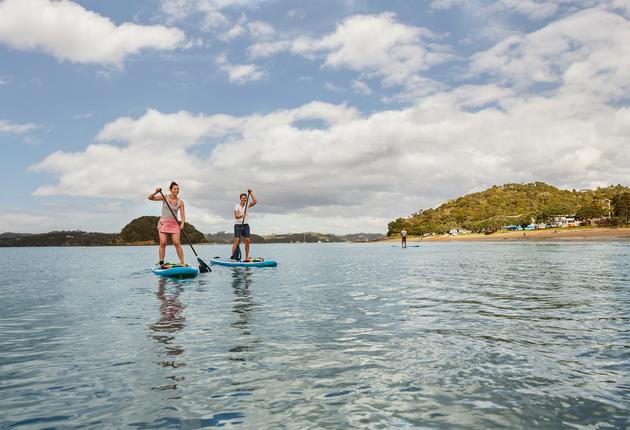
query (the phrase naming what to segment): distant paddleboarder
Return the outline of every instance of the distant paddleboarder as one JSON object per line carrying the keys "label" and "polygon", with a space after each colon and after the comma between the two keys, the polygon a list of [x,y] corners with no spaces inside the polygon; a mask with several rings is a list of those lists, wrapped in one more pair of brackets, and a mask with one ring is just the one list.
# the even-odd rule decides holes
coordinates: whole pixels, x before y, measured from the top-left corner
{"label": "distant paddleboarder", "polygon": [[407,233],[406,229],[403,228],[401,231],[401,242],[402,248],[406,248],[407,246]]}
{"label": "distant paddleboarder", "polygon": [[[245,246],[245,260],[246,262],[251,260],[249,256],[250,244],[250,228],[246,218],[249,214],[246,214],[247,209],[256,205],[257,201],[251,189],[248,189],[248,194],[243,193],[239,195],[240,201],[234,208],[234,219],[235,223],[234,228],[234,238],[235,238],[232,249],[232,255],[234,258],[237,247],[240,243],[241,237],[244,242]],[[247,199],[249,195],[251,199]],[[240,258],[240,250],[239,252],[239,260]]]}
{"label": "distant paddleboarder", "polygon": [[[172,234],[172,241],[175,248],[181,264],[185,266],[184,255],[180,240],[180,230],[184,228],[185,220],[185,211],[184,202],[178,196],[180,190],[179,185],[175,182],[171,182],[170,187],[170,194],[163,198],[163,194],[161,194],[162,188],[156,188],[155,192],[149,195],[148,199],[154,201],[162,201],[162,213],[157,225],[159,236],[159,264],[161,268],[166,268],[164,264],[165,253],[167,242],[168,234]],[[177,219],[178,211],[181,221]]]}

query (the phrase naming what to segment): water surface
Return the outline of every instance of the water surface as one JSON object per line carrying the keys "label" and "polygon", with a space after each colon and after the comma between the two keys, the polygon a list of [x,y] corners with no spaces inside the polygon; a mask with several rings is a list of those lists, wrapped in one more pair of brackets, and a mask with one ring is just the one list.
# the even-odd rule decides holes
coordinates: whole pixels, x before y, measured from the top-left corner
{"label": "water surface", "polygon": [[[0,317],[0,428],[190,428],[213,427],[266,428],[625,428],[630,421],[630,243],[583,243],[427,243],[404,250],[389,244],[287,244],[255,246],[254,253],[279,260],[278,268],[251,269],[216,267],[195,279],[180,282],[155,277],[149,270],[158,253],[155,247],[54,248],[0,248],[4,271],[0,284],[4,307]],[[196,246],[204,258],[228,254],[228,246]]]}

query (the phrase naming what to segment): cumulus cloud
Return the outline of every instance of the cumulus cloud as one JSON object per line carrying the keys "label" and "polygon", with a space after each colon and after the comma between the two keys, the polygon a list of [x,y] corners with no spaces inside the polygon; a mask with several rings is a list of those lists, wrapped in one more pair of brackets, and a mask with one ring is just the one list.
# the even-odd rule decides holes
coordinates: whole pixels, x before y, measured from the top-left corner
{"label": "cumulus cloud", "polygon": [[216,63],[222,71],[228,74],[230,82],[241,85],[253,81],[263,79],[265,75],[256,64],[231,64],[225,55],[221,55],[217,58]]}
{"label": "cumulus cloud", "polygon": [[284,50],[313,60],[319,58],[323,58],[323,67],[335,69],[346,69],[364,73],[366,76],[380,78],[385,85],[403,85],[423,71],[452,57],[444,48],[435,42],[436,35],[426,29],[399,23],[393,13],[383,13],[378,15],[357,15],[349,17],[339,24],[335,31],[320,38],[301,36],[291,40],[280,40],[257,43],[249,47],[248,53],[253,57],[260,58],[276,54]]}
{"label": "cumulus cloud", "polygon": [[[585,187],[593,184],[630,182],[630,154],[619,151],[619,145],[630,127],[630,116],[626,110],[593,103],[593,97],[570,95],[522,97],[504,88],[492,85],[464,87],[426,97],[411,107],[365,115],[350,107],[323,103],[311,103],[294,109],[240,117],[194,115],[184,112],[172,114],[151,111],[139,118],[122,118],[105,126],[94,143],[78,153],[56,152],[32,167],[33,171],[52,173],[59,178],[59,183],[38,188],[37,195],[115,196],[142,199],[139,192],[178,176],[188,198],[199,208],[212,208],[214,215],[226,210],[240,190],[252,185],[263,203],[257,210],[268,217],[258,225],[269,232],[279,216],[303,215],[310,219],[320,218],[330,224],[342,212],[387,219],[406,214],[413,208],[432,206],[447,198],[497,183],[542,180],[563,186]],[[366,230],[354,217],[336,231],[351,229]],[[109,140],[122,142],[122,147]]]}
{"label": "cumulus cloud", "polygon": [[[354,15],[339,23],[334,31],[321,37],[300,36],[289,39],[280,37],[275,40],[260,41],[249,46],[248,51],[249,56],[254,59],[264,58],[286,52],[306,58],[313,61],[322,61],[322,68],[357,71],[364,78],[380,80],[382,87],[393,88],[402,91],[399,95],[385,100],[407,101],[419,96],[429,94],[444,86],[422,75],[434,66],[455,59],[448,47],[437,42],[440,37],[427,29],[408,25],[398,22],[394,14],[387,12],[376,15]],[[357,90],[359,84],[355,84],[355,91],[366,91],[365,85]]]}
{"label": "cumulus cloud", "polygon": [[[630,67],[627,43],[630,23],[621,16],[599,7],[570,15],[529,34],[518,35],[471,58],[471,75],[486,74],[493,78],[486,84],[472,83],[454,88],[438,88],[417,98],[408,106],[366,114],[349,105],[312,102],[295,108],[241,116],[196,114],[184,111],[172,113],[150,110],[140,117],[122,117],[104,126],[94,141],[78,152],[57,151],[31,167],[32,171],[52,175],[56,180],[36,190],[35,194],[140,199],[158,184],[165,184],[176,176],[202,227],[227,222],[236,195],[251,185],[262,203],[256,207],[258,232],[270,232],[313,225],[329,231],[386,230],[385,222],[416,209],[433,206],[449,198],[500,183],[542,180],[559,186],[581,188],[604,184],[630,182],[630,152],[626,151],[630,129],[630,110],[627,106]],[[339,64],[353,64],[367,75],[380,62],[361,62],[349,54]],[[319,55],[323,38],[303,41],[300,49]],[[335,42],[323,51],[324,59],[345,49]],[[417,81],[419,92],[424,82]]]}
{"label": "cumulus cloud", "polygon": [[22,134],[35,129],[39,127],[35,124],[29,123],[17,124],[19,123],[13,123],[8,121],[0,120],[0,133]]}
{"label": "cumulus cloud", "polygon": [[512,36],[498,43],[488,51],[475,55],[471,62],[471,73],[476,74],[486,73],[506,83],[523,87],[530,87],[537,84],[551,84],[576,93],[583,91],[593,94],[599,94],[603,97],[624,98],[630,89],[630,46],[627,42],[630,38],[630,22],[623,17],[598,8],[581,11],[565,18],[554,22],[537,31],[529,34]]}
{"label": "cumulus cloud", "polygon": [[0,5],[0,42],[18,50],[40,50],[49,54],[60,60],[66,60],[78,63],[91,63],[115,65],[121,67],[125,58],[144,49],[171,50],[181,45],[186,37],[179,29],[156,25],[152,26],[144,26],[131,23],[115,24],[109,19],[98,14],[87,10],[78,4],[68,0],[55,1],[47,0],[4,0]]}

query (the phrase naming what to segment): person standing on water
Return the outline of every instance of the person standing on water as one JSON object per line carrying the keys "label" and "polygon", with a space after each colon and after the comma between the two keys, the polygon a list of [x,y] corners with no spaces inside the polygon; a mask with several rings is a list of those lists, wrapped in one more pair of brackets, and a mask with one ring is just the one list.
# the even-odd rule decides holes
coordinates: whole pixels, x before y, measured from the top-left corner
{"label": "person standing on water", "polygon": [[[184,228],[185,220],[185,209],[184,202],[178,196],[180,190],[179,185],[175,182],[171,182],[170,187],[170,194],[164,197],[161,192],[163,188],[156,188],[155,192],[149,195],[148,199],[154,201],[162,201],[162,213],[157,225],[159,236],[159,264],[161,268],[165,268],[164,261],[167,242],[168,234],[172,234],[172,241],[182,266],[187,266],[184,260],[184,255],[180,240],[180,230]],[[177,220],[178,210],[182,221]],[[173,214],[169,208],[172,209]]]}
{"label": "person standing on water", "polygon": [[406,248],[407,246],[407,233],[406,229],[403,228],[401,231],[401,242],[402,248]]}
{"label": "person standing on water", "polygon": [[234,208],[234,218],[235,222],[234,229],[234,241],[231,255],[234,256],[236,248],[239,244],[240,238],[243,238],[245,245],[245,260],[246,262],[251,260],[249,256],[250,242],[250,228],[246,218],[249,214],[245,215],[246,208],[246,204],[248,200],[248,194],[251,198],[247,207],[250,208],[256,205],[257,201],[251,189],[247,189],[248,193],[244,193],[240,194],[240,201]]}

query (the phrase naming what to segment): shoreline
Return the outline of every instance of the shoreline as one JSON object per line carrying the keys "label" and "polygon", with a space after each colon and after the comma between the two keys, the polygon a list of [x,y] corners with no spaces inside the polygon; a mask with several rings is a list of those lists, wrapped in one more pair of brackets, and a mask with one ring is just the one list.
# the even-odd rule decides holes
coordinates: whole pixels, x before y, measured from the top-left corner
{"label": "shoreline", "polygon": [[[610,227],[598,227],[590,228],[579,227],[575,228],[559,228],[539,230],[523,231],[512,231],[498,232],[490,234],[472,233],[468,234],[432,236],[426,237],[409,236],[406,243],[435,242],[486,242],[509,241],[615,241],[619,240],[626,241],[630,241],[630,227],[608,228]],[[400,237],[387,239],[382,242],[391,242],[400,243]]]}

